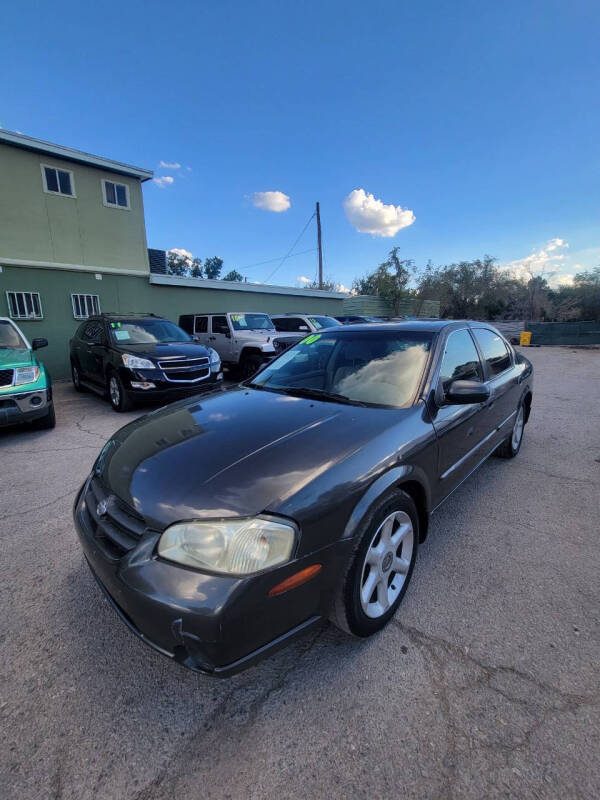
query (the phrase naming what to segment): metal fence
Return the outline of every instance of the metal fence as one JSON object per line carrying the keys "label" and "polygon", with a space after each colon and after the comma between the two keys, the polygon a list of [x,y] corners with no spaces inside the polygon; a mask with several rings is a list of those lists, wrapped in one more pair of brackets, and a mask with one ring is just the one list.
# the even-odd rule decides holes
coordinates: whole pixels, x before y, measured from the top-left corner
{"label": "metal fence", "polygon": [[600,344],[600,322],[588,321],[584,322],[577,322],[525,323],[524,328],[532,333],[531,344],[548,345],[593,345]]}

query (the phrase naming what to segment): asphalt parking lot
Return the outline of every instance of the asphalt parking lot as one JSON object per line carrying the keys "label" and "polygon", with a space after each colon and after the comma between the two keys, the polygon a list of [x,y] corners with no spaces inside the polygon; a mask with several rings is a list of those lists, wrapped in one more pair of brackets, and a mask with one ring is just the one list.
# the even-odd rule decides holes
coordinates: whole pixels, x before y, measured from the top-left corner
{"label": "asphalt parking lot", "polygon": [[521,452],[514,462],[491,458],[433,517],[429,538],[421,548],[413,581],[392,625],[370,641],[351,640],[329,625],[244,673],[223,681],[196,676],[155,653],[130,634],[106,602],[84,563],[72,525],[71,507],[76,492],[108,435],[136,414],[117,415],[99,397],[76,394],[68,383],[56,385],[57,428],[48,432],[13,430],[0,433],[1,640],[0,687],[0,792],[5,798],[133,798],[362,797],[469,798],[600,798],[600,350],[529,349],[536,370],[533,410]]}

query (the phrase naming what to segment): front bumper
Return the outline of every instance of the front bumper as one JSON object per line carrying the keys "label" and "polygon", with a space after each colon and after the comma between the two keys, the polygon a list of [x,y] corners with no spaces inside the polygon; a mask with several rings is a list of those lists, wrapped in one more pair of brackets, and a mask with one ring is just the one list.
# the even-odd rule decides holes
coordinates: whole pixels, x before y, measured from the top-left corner
{"label": "front bumper", "polygon": [[[222,373],[211,372],[207,377],[197,381],[189,382],[165,380],[164,373],[160,370],[133,370],[123,367],[119,371],[120,377],[129,394],[138,402],[146,401],[150,403],[159,402],[170,402],[177,399],[207,392],[213,390],[222,384]],[[155,387],[147,389],[135,388],[131,383],[152,383]]]}
{"label": "front bumper", "polygon": [[43,417],[48,413],[52,400],[50,389],[43,388],[31,391],[23,391],[0,394],[0,427],[16,424],[30,422]]}
{"label": "front bumper", "polygon": [[[74,514],[75,525],[87,561],[96,579],[119,616],[136,635],[159,652],[196,671],[216,676],[228,676],[248,667],[320,622],[327,616],[333,595],[349,553],[350,542],[340,542],[278,568],[247,578],[209,574],[170,563],[158,557],[156,551],[161,532],[146,529],[134,548],[119,558],[105,548],[94,527],[94,512],[86,504],[88,480],[75,501]],[[323,564],[323,568],[313,579],[286,593],[270,597],[268,591],[296,571],[315,563]]]}

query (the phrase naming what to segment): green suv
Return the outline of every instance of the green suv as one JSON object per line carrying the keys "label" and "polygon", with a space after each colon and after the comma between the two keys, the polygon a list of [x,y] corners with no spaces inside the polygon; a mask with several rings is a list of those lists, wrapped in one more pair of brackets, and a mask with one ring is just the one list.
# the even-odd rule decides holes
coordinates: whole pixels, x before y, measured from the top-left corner
{"label": "green suv", "polygon": [[48,345],[46,338],[35,338],[31,345],[16,324],[8,318],[0,317],[0,427],[20,423],[32,423],[35,427],[43,429],[55,428],[55,414],[52,398],[51,379],[44,366],[36,357],[33,351]]}

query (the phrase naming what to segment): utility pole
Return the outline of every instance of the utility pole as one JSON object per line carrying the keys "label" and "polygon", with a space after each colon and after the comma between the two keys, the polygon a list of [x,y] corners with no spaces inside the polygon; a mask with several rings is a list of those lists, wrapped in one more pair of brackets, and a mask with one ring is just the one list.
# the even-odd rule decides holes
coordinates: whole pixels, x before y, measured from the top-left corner
{"label": "utility pole", "polygon": [[321,226],[320,213],[320,207],[319,202],[316,202],[316,209],[317,233],[318,239],[318,288],[321,289],[323,288],[323,275],[322,252]]}

